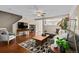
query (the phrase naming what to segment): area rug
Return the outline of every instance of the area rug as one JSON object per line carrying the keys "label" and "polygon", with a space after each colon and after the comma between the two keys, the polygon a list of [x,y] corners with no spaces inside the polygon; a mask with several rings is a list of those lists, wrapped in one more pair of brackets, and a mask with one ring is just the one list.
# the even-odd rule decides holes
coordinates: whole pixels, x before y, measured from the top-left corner
{"label": "area rug", "polygon": [[19,45],[23,47],[24,48],[29,49],[29,53],[52,53],[54,51],[50,51],[52,50],[48,47],[50,46],[52,41],[50,40],[52,39],[48,39],[41,47],[41,45],[37,45],[36,41],[32,39],[28,39],[30,40],[20,43]]}

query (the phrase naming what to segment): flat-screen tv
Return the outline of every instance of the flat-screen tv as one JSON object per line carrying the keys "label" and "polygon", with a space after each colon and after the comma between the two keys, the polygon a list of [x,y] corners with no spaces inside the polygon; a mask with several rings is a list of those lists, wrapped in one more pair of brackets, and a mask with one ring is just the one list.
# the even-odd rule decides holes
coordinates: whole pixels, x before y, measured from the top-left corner
{"label": "flat-screen tv", "polygon": [[18,29],[27,29],[28,28],[28,24],[23,22],[18,22]]}

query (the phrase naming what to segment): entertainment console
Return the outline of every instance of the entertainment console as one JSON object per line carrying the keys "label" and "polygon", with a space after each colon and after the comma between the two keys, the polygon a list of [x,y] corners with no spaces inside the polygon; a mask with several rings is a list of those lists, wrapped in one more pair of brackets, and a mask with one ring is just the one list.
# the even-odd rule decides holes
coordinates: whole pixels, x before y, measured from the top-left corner
{"label": "entertainment console", "polygon": [[[21,34],[21,32],[24,36],[25,34],[29,35],[30,32],[35,32],[35,25],[34,24],[30,24],[23,22],[18,22],[17,27],[18,25],[17,31],[17,35]],[[29,28],[28,29],[28,27],[29,27]]]}
{"label": "entertainment console", "polygon": [[22,22],[18,22],[18,29],[28,29],[28,23]]}
{"label": "entertainment console", "polygon": [[[28,23],[25,23],[25,22],[18,22],[17,26],[18,26],[18,29],[17,29],[17,35],[19,35],[20,33],[22,33],[22,35],[25,35],[27,31],[28,34],[29,35]],[[24,34],[25,33],[25,34]]]}

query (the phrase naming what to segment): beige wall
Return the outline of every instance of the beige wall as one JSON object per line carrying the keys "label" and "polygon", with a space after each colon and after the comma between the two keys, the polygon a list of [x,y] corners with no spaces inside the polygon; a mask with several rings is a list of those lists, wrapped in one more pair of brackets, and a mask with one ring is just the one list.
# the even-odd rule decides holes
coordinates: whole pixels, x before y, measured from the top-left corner
{"label": "beige wall", "polygon": [[9,32],[12,32],[12,24],[13,24],[17,21],[21,19],[22,17],[17,15],[8,13],[6,12],[0,11],[0,28],[7,28]]}

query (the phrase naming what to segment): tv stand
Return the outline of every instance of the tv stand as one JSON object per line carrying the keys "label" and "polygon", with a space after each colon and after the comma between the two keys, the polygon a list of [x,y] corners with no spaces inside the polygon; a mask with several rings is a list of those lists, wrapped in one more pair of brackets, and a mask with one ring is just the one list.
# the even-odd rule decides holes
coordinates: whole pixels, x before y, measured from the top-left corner
{"label": "tv stand", "polygon": [[29,29],[17,29],[17,35],[19,35],[19,32],[23,32],[27,31],[27,32],[29,36]]}

